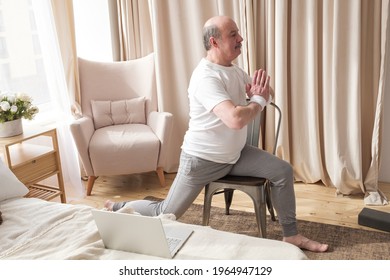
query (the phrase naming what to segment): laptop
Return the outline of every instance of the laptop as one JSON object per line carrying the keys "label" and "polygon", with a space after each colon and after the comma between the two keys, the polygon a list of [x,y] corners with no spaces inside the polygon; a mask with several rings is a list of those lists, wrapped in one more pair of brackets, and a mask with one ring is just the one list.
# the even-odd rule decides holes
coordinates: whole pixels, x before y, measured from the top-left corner
{"label": "laptop", "polygon": [[161,219],[157,217],[144,216],[135,214],[130,214],[92,209],[92,214],[94,218],[101,237],[106,248],[160,257],[165,258],[173,258],[180,249],[192,234],[193,230],[188,228],[166,225],[163,226]]}

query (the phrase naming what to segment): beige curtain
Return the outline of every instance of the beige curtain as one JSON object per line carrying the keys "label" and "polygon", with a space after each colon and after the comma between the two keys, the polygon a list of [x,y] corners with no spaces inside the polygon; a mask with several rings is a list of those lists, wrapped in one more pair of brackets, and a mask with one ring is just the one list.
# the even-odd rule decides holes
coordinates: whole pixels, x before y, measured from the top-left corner
{"label": "beige curtain", "polygon": [[377,98],[374,127],[372,135],[372,139],[371,152],[372,158],[368,172],[364,182],[366,188],[365,204],[378,204],[377,201],[383,200],[384,194],[379,190],[377,186],[379,178],[380,164],[380,149],[382,146],[381,140],[383,131],[382,127],[384,115],[384,99],[385,92],[388,96],[390,93],[390,67],[389,69],[390,61],[390,4],[389,0],[382,1],[381,18],[381,37],[382,37],[380,49],[381,65],[380,65],[378,96]]}
{"label": "beige curtain", "polygon": [[145,56],[153,51],[153,46],[149,8],[148,0],[113,0],[108,1],[109,5],[112,36],[114,59],[121,61],[133,59]]}
{"label": "beige curtain", "polygon": [[61,1],[51,0],[53,15],[55,21],[58,39],[64,70],[66,82],[68,87],[68,91],[71,101],[79,103],[80,101],[80,94],[78,82],[78,76],[77,57],[75,37],[75,31],[73,11],[73,0],[67,0]]}
{"label": "beige curtain", "polygon": [[[302,0],[300,1],[268,1],[268,29],[275,37],[269,39],[273,45],[268,47],[275,50],[273,63],[276,101],[282,108],[284,116],[278,155],[292,163],[297,181],[312,183],[321,181],[326,185],[336,187],[338,194],[355,194],[364,192],[370,197],[365,200],[368,204],[386,204],[386,199],[378,188],[378,164],[381,115],[381,105],[380,100],[383,93],[379,83],[384,73],[380,70],[384,60],[381,46],[386,40],[382,19],[384,1],[318,1]],[[383,13],[386,18],[388,13]]]}

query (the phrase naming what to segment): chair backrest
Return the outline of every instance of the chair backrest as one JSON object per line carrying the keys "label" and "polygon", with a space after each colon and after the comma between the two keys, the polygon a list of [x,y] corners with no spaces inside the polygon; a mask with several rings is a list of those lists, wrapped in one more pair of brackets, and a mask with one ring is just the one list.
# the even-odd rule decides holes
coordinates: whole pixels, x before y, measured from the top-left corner
{"label": "chair backrest", "polygon": [[[248,123],[247,138],[247,144],[258,147],[262,120],[263,114],[264,116],[264,111],[262,111],[249,125]],[[276,128],[276,132],[273,150],[273,154],[275,155],[277,146],[277,144],[280,132],[282,114],[280,108],[274,103],[269,104],[274,107],[278,113],[278,120]]]}
{"label": "chair backrest", "polygon": [[247,129],[247,139],[246,143],[249,145],[253,146],[258,147],[260,134],[261,126],[261,122],[264,111],[261,112],[261,113],[257,115],[253,121],[248,124]]}
{"label": "chair backrest", "polygon": [[144,57],[128,61],[104,62],[91,61],[82,58],[78,58],[78,62],[80,83],[81,105],[83,115],[88,116],[92,118],[91,100],[109,100],[114,101],[126,99],[130,99],[144,96],[146,99],[146,117],[150,111],[157,111],[157,96],[154,59],[154,54],[152,53]]}

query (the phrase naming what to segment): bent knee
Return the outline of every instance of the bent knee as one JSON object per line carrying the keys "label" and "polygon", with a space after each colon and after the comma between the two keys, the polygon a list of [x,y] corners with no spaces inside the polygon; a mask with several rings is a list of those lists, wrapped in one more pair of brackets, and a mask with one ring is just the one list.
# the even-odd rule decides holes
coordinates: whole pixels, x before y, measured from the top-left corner
{"label": "bent knee", "polygon": [[282,166],[281,171],[284,175],[285,174],[286,177],[293,177],[294,172],[293,169],[292,165],[289,163],[285,161],[284,160]]}
{"label": "bent knee", "polygon": [[293,167],[287,162],[283,160],[281,160],[281,161],[276,171],[276,172],[275,176],[271,179],[269,180],[273,183],[279,183],[283,181],[286,182],[291,183],[293,182],[294,174]]}

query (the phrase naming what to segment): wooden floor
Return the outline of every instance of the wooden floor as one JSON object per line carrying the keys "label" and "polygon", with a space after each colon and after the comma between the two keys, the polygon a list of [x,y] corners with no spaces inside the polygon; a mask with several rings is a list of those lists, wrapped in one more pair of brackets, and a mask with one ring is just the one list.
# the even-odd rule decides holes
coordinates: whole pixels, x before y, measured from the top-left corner
{"label": "wooden floor", "polygon": [[[318,222],[322,223],[346,226],[354,228],[359,228],[372,229],[358,225],[357,220],[358,214],[364,206],[363,195],[344,197],[337,197],[334,188],[326,187],[319,184],[308,184],[296,183],[295,188],[297,207],[297,218],[303,220]],[[98,208],[103,208],[104,202],[108,199],[115,201],[123,201],[141,199],[147,196],[154,196],[164,199],[176,174],[166,174],[166,188],[160,186],[156,173],[152,172],[143,174],[105,177],[99,177],[96,181],[91,196],[74,200],[68,202],[74,204],[86,204]],[[245,194],[239,192],[235,192],[232,207],[234,209],[253,212],[253,205],[249,197]],[[213,199],[213,206],[224,207],[223,196],[219,195]],[[381,183],[380,188],[385,195],[390,199],[390,184]],[[381,211],[390,212],[390,205],[380,206],[370,207]],[[193,203],[203,204],[203,191]]]}

